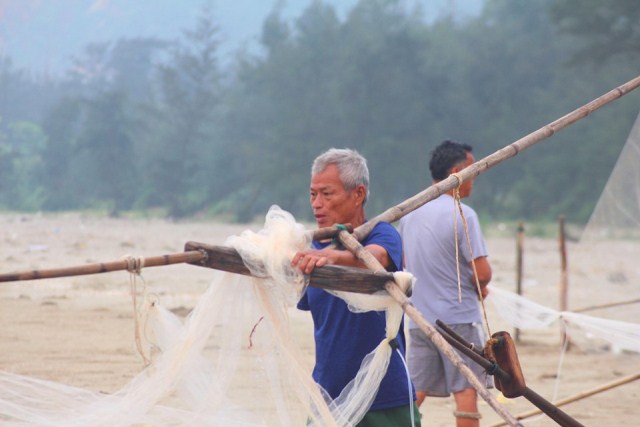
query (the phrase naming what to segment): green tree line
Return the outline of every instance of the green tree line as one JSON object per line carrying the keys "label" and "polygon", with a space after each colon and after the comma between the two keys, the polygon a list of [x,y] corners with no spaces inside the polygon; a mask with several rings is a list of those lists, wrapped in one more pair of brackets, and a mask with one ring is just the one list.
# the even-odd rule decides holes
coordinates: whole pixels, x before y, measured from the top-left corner
{"label": "green tree line", "polygon": [[[449,15],[426,23],[420,13],[398,0],[361,0],[342,18],[331,5],[315,0],[300,16],[287,21],[277,8],[263,21],[260,52],[236,51],[229,65],[222,65],[220,34],[214,11],[204,9],[198,21],[177,40],[135,38],[85,46],[63,78],[37,77],[13,66],[10,58],[0,58],[0,209],[19,211],[101,209],[115,215],[125,211],[157,211],[174,218],[198,215],[219,215],[242,222],[263,214],[274,203],[304,219],[310,219],[307,195],[311,160],[329,147],[353,147],[368,158],[372,179],[368,212],[374,215],[429,186],[428,158],[431,148],[446,138],[472,143],[477,158],[484,157],[638,75],[640,4],[634,0],[587,1],[569,0],[486,0],[480,15],[461,20]],[[639,109],[639,94],[632,93],[544,142],[478,177],[472,203],[489,220],[545,220],[564,213],[570,221],[587,220],[623,145]]]}

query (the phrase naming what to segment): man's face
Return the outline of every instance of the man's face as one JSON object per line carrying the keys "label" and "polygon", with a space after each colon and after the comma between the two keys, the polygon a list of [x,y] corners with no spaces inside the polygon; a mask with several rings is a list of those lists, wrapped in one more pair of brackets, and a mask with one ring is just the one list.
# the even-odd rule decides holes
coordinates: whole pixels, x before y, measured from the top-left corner
{"label": "man's face", "polygon": [[362,196],[364,187],[356,189],[352,191],[346,191],[341,181],[338,169],[335,165],[331,164],[324,171],[312,176],[310,188],[310,202],[317,224],[319,228],[331,226],[337,223],[343,224],[350,223],[355,226],[360,224],[354,224],[354,220],[362,207]]}
{"label": "man's face", "polygon": [[[473,188],[473,179],[471,179],[466,181],[460,186],[459,190],[460,198],[465,198],[470,196],[472,192]],[[458,172],[469,166],[475,162],[475,159],[472,153],[468,152],[466,160],[462,163],[453,168],[452,172]]]}

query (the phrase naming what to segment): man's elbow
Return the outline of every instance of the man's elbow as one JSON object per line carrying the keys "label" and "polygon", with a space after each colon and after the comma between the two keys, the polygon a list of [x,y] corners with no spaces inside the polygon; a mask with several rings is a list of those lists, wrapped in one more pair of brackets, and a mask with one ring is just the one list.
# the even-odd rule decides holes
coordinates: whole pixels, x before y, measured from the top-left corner
{"label": "man's elbow", "polygon": [[480,257],[475,260],[477,276],[481,287],[487,286],[491,280],[492,276],[492,270],[490,265],[486,257]]}
{"label": "man's elbow", "polygon": [[479,282],[481,287],[485,287],[486,286],[490,283],[492,276],[491,271],[489,271],[482,275],[479,274],[478,277]]}

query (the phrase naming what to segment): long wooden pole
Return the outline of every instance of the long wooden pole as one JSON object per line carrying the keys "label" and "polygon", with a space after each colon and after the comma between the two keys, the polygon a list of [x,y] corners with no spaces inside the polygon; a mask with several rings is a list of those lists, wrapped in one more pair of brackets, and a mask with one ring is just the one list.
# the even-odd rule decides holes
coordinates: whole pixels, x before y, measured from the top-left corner
{"label": "long wooden pole", "polygon": [[[639,372],[599,386],[576,394],[554,402],[555,406],[559,407],[591,396],[631,382],[640,379],[640,372]],[[517,419],[521,420],[541,413],[542,411],[538,409],[516,415]],[[505,422],[492,425],[491,427],[501,427],[507,425]]]}
{"label": "long wooden pole", "polygon": [[[39,270],[32,270],[0,274],[0,282],[8,282],[88,275],[117,271],[169,265],[181,263],[197,264],[206,261],[208,255],[206,249],[215,247],[204,248],[200,247],[189,248],[189,242],[184,252],[141,258],[127,257],[117,261],[105,262],[85,265]],[[353,231],[351,224],[346,224],[343,228],[332,226],[309,231],[310,237],[314,240],[321,240],[335,236],[337,232],[344,230]],[[238,263],[243,266],[242,261],[238,254],[234,252]],[[224,251],[223,247],[217,247]]]}
{"label": "long wooden pole", "polygon": [[[330,290],[351,292],[367,294],[372,294],[380,291],[384,291],[386,282],[393,279],[393,274],[385,271],[381,272],[375,272],[369,269],[334,265],[327,265],[316,268],[309,277],[309,286]],[[208,254],[204,259],[189,264],[244,275],[254,275],[246,266],[237,250],[229,247],[208,245],[203,243],[193,242],[186,242],[185,247],[185,253],[196,250]]]}
{"label": "long wooden pole", "polygon": [[[360,241],[373,229],[378,222],[395,222],[403,216],[452,189],[471,178],[474,178],[488,169],[516,155],[523,150],[551,136],[562,129],[587,116],[592,112],[630,92],[640,86],[640,75],[626,83],[614,89],[577,109],[484,158],[467,167],[454,176],[450,176],[397,205],[388,209],[370,220],[353,231],[354,237]],[[127,268],[121,261],[116,264],[111,263],[86,266],[85,272],[72,273],[73,275],[94,274],[117,270],[123,270]],[[31,271],[30,274],[16,273],[9,275],[0,275],[0,281],[29,280],[48,277]],[[327,236],[331,235],[335,230],[329,228],[314,231],[314,239],[318,239],[320,234]],[[151,261],[146,261],[148,267]],[[62,277],[58,275],[51,277]]]}
{"label": "long wooden pole", "polygon": [[164,266],[181,263],[187,263],[200,261],[206,257],[206,255],[198,251],[185,252],[141,258],[128,257],[118,261],[115,261],[52,269],[34,270],[3,274],[0,274],[0,282],[8,282],[30,280],[54,278],[96,274],[115,271],[130,270],[136,270],[146,267]]}
{"label": "long wooden pole", "polygon": [[354,234],[357,239],[361,241],[374,228],[377,223],[382,221],[391,223],[395,222],[408,213],[458,186],[463,182],[474,178],[494,166],[518,154],[522,151],[543,140],[550,137],[562,129],[584,118],[596,110],[636,89],[640,86],[640,75],[577,109],[510,144],[469,166],[456,174],[457,176],[452,175],[397,205],[388,209],[355,229]]}
{"label": "long wooden pole", "polygon": [[[233,248],[222,246],[216,246],[195,242],[186,242],[185,252],[146,258],[129,258],[118,261],[55,269],[27,271],[0,275],[0,282],[64,277],[102,273],[121,270],[139,271],[143,268],[183,263],[244,275],[252,275],[251,271],[246,267],[239,253]],[[385,290],[386,281],[393,280],[393,273],[383,272],[374,272],[369,269],[332,265],[316,268],[309,278],[309,286],[332,290],[369,294]]]}
{"label": "long wooden pole", "polygon": [[602,304],[598,305],[589,306],[579,309],[575,309],[571,311],[578,313],[589,311],[606,308],[616,307],[620,306],[625,305],[640,303],[640,299],[632,299],[632,300],[616,302]]}

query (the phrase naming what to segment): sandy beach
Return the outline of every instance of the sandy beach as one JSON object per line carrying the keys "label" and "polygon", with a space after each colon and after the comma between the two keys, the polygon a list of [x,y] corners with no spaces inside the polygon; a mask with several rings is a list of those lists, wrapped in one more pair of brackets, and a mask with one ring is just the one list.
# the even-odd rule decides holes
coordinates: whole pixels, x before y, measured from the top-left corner
{"label": "sandy beach", "polygon": [[[130,275],[126,272],[112,272],[103,274],[0,284],[0,370],[107,393],[117,391],[144,367],[135,347]],[[128,255],[142,257],[181,252],[187,240],[222,245],[226,238],[248,228],[259,229],[262,224],[242,225],[204,221],[173,222],[160,219],[115,219],[76,213],[52,215],[0,214],[0,273],[71,266],[119,260]],[[517,350],[528,386],[547,399],[561,399],[640,372],[640,355],[632,352],[614,352],[598,341],[590,342],[580,337],[565,355],[559,369],[561,350],[559,328],[522,331]],[[570,309],[640,296],[635,266],[622,265],[623,255],[634,256],[636,247],[612,246],[599,255],[579,247],[576,242],[569,242],[569,275],[572,295]],[[640,425],[640,383],[636,381],[564,406],[565,411],[586,426],[609,426]],[[187,314],[217,272],[208,269],[183,264],[143,269],[144,284],[162,300],[163,305],[178,313]],[[524,296],[557,310],[560,261],[557,240],[530,237],[525,240],[524,276]],[[515,238],[507,233],[489,233],[488,244],[494,272],[493,286],[515,290]],[[424,427],[454,426],[452,402],[448,399],[430,399],[421,407]],[[312,364],[313,342],[310,316],[294,310],[291,317],[296,323],[296,338]],[[589,313],[629,321],[639,321],[637,304],[618,309]],[[535,408],[523,398],[503,399],[494,388],[493,393],[513,415]],[[492,332],[503,330],[514,332],[487,304],[488,317]],[[482,426],[489,426],[502,421],[485,402],[481,402]],[[524,420],[524,425],[553,426],[558,424],[545,417]],[[612,268],[600,267],[596,260]]]}

